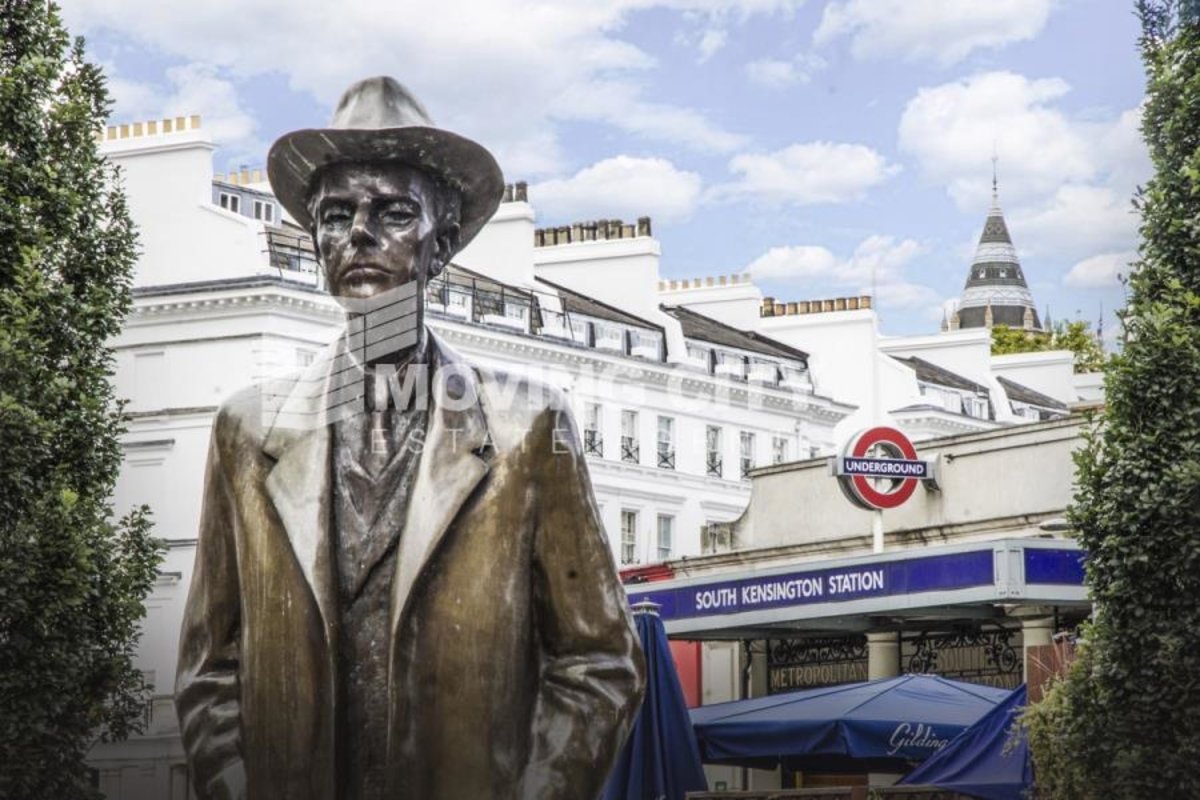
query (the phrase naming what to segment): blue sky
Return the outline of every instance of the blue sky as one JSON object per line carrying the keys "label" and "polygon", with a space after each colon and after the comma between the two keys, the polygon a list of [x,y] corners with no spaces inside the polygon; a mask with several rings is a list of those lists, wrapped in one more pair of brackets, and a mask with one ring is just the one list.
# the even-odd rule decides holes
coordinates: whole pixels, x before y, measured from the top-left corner
{"label": "blue sky", "polygon": [[217,141],[216,170],[262,165],[271,141],[286,130],[323,126],[338,95],[353,79],[391,73],[421,97],[437,121],[492,148],[509,180],[527,180],[540,225],[649,214],[663,248],[662,275],[679,278],[750,271],[769,296],[789,300],[856,294],[877,280],[883,332],[906,334],[937,331],[945,301],[958,296],[990,201],[992,152],[998,156],[1001,201],[1037,303],[1055,317],[1095,320],[1103,306],[1110,338],[1124,293],[1118,279],[1136,250],[1136,221],[1129,199],[1151,172],[1137,129],[1144,88],[1132,3],[1119,0],[484,0],[313,2],[306,0],[65,0],[64,13],[73,32],[87,36],[91,56],[106,67],[116,102],[114,122],[200,112]]}

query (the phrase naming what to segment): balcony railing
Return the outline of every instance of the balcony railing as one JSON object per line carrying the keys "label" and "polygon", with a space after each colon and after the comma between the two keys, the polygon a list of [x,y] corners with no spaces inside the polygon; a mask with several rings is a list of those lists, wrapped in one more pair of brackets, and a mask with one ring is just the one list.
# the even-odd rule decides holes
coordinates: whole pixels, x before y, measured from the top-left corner
{"label": "balcony railing", "polygon": [[633,437],[625,436],[621,436],[621,460],[625,462],[634,463],[639,463],[639,448]]}
{"label": "balcony railing", "polygon": [[723,460],[717,453],[708,453],[706,460],[706,473],[708,477],[723,478]]}
{"label": "balcony railing", "polygon": [[659,468],[675,470],[675,450],[660,446],[657,451],[657,464]]}
{"label": "balcony railing", "polygon": [[313,245],[311,237],[302,233],[294,233],[288,229],[268,225],[263,228],[262,235],[265,240],[265,252],[269,266],[278,271],[280,277],[311,283],[323,287],[323,275]]}
{"label": "balcony railing", "polygon": [[741,478],[746,479],[749,477],[749,473],[754,467],[753,459],[743,457],[741,460]]}
{"label": "balcony railing", "polygon": [[584,445],[585,455],[593,455],[599,457],[603,457],[603,438],[598,430],[588,429],[584,431]]}

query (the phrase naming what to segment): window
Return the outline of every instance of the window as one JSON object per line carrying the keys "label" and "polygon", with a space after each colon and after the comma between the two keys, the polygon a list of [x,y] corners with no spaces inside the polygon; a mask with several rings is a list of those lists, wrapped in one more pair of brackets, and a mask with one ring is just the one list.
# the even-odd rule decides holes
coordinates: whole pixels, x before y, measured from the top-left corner
{"label": "window", "polygon": [[742,356],[731,353],[717,351],[716,358],[715,373],[738,380],[746,380],[746,359]]}
{"label": "window", "polygon": [[316,351],[302,348],[298,348],[295,355],[296,361],[296,366],[301,367],[305,367],[311,365],[314,361]]}
{"label": "window", "polygon": [[749,471],[754,468],[755,435],[753,433],[744,431],[740,433],[740,444],[741,478],[747,477]]}
{"label": "window", "polygon": [[623,410],[621,418],[621,461],[635,463],[639,463],[639,450],[637,433],[638,421],[637,411]]}
{"label": "window", "polygon": [[571,318],[569,322],[572,340],[585,345],[591,344],[591,323],[586,320],[577,318]]}
{"label": "window", "polygon": [[603,457],[603,440],[601,431],[602,411],[601,405],[596,403],[586,403],[585,408],[584,437],[584,444],[585,454]]}
{"label": "window", "polygon": [[638,511],[633,510],[621,509],[621,547],[620,558],[622,564],[633,564],[636,560]]}
{"label": "window", "polygon": [[688,342],[686,345],[687,358],[687,362],[690,366],[711,372],[711,349]]}
{"label": "window", "polygon": [[228,210],[234,213],[240,213],[240,198],[238,195],[222,192],[219,195],[219,203],[221,208]]}
{"label": "window", "polygon": [[989,419],[989,406],[987,398],[976,396],[964,399],[964,408],[969,416],[981,419]]}
{"label": "window", "polygon": [[710,477],[723,478],[722,439],[722,429],[718,426],[711,426],[706,427],[706,474]]}
{"label": "window", "polygon": [[661,360],[661,338],[658,334],[646,331],[630,330],[630,354],[637,357],[655,360]]}
{"label": "window", "polygon": [[268,223],[273,222],[274,212],[274,205],[268,201],[259,200],[255,200],[253,206],[254,214],[254,218]]}
{"label": "window", "polygon": [[672,558],[674,517],[660,514],[657,518],[657,561],[666,561]]}
{"label": "window", "polygon": [[675,454],[673,440],[673,425],[674,421],[672,417],[659,416],[657,432],[657,464],[659,468],[668,469],[675,469]]}
{"label": "window", "polygon": [[625,352],[625,339],[624,332],[620,326],[598,322],[594,322],[593,327],[595,339],[593,345],[597,348],[621,352]]}
{"label": "window", "polygon": [[788,461],[788,441],[786,437],[774,436],[772,442],[772,464],[780,464]]}

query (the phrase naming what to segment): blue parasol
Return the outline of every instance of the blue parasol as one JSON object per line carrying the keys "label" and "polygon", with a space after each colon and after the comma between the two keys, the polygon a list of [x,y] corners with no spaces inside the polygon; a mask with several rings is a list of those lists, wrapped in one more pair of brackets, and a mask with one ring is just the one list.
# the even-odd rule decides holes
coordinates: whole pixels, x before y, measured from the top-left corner
{"label": "blue parasol", "polygon": [[657,613],[658,605],[650,601],[634,605],[635,619],[647,664],[647,685],[645,697],[629,739],[622,751],[606,785],[601,800],[683,800],[687,792],[708,790],[699,753],[663,625]]}
{"label": "blue parasol", "polygon": [[1009,742],[1014,733],[1016,717],[1027,703],[1026,687],[1022,685],[1012,692],[1010,696],[939,752],[902,780],[900,784],[934,786],[985,800],[1022,800],[1033,783],[1033,773],[1027,738],[1022,728],[1017,728],[1010,747]]}
{"label": "blue parasol", "polygon": [[792,769],[839,771],[854,766],[872,769],[901,771],[931,756],[1010,695],[1008,690],[961,682],[930,675],[909,675],[900,677],[812,689],[696,708],[691,713],[704,762],[770,768],[780,764]]}

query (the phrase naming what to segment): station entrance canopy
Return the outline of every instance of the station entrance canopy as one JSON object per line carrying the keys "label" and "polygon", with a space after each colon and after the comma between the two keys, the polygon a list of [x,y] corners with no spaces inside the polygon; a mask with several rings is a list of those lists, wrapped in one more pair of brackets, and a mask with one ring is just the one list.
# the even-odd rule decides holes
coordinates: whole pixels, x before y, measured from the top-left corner
{"label": "station entrance canopy", "polygon": [[649,600],[662,606],[659,612],[669,636],[694,640],[750,639],[784,636],[793,631],[861,632],[877,625],[880,617],[902,621],[929,619],[985,619],[1004,615],[1000,607],[1013,605],[1084,609],[1089,607],[1084,581],[1083,553],[1073,541],[1060,539],[1014,538],[914,549],[851,558],[804,562],[787,566],[724,572],[627,587],[631,604]]}

